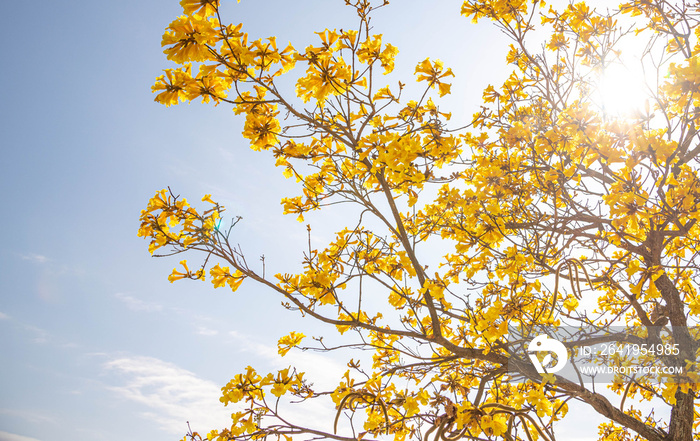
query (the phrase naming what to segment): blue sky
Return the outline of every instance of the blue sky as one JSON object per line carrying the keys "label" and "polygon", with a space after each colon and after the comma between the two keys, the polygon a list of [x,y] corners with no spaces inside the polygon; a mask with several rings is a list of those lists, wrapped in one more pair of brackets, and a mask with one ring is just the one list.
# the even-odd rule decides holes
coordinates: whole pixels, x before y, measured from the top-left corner
{"label": "blue sky", "polygon": [[[344,360],[292,352],[282,360],[276,355],[276,339],[294,329],[320,336],[321,329],[282,309],[276,297],[248,283],[235,294],[193,281],[170,284],[166,279],[179,258],[154,259],[147,253],[147,243],[136,236],[139,213],[154,192],[167,186],[194,202],[207,192],[226,206],[230,215],[244,216],[237,230],[240,243],[250,256],[265,254],[268,270],[292,272],[299,267],[306,238],[305,226],[282,214],[279,198],[295,194],[294,182],[283,178],[270,155],[250,151],[240,134],[241,123],[228,108],[194,104],[166,108],[153,102],[150,87],[163,68],[171,67],[160,50],[161,32],[181,11],[178,0],[42,1],[8,2],[2,7],[6,22],[0,30],[3,52],[0,131],[2,150],[0,169],[3,244],[0,253],[0,441],[113,441],[126,439],[177,440],[187,431],[186,420],[199,430],[224,425],[229,412],[218,403],[219,388],[249,364],[265,371],[295,363],[305,367],[317,384],[329,383],[344,370]],[[396,70],[409,82],[415,64],[429,56],[442,59],[457,73],[449,110],[463,116],[477,109],[482,89],[502,75],[505,40],[492,25],[475,26],[458,14],[460,1],[399,0],[375,15],[374,30],[400,49]],[[356,26],[354,14],[341,0],[225,2],[227,16],[256,38],[275,35],[301,49],[315,39],[314,30]],[[341,216],[331,213],[326,217],[309,217],[321,246],[324,233],[343,228]],[[319,417],[330,411],[318,408]]]}

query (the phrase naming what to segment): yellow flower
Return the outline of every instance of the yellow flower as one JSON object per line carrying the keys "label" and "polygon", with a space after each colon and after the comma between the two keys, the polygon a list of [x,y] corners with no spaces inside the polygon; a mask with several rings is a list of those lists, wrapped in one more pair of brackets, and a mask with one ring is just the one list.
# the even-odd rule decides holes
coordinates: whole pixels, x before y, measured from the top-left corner
{"label": "yellow flower", "polygon": [[278,344],[278,353],[282,356],[286,355],[289,351],[293,347],[297,346],[302,340],[306,336],[302,333],[298,333],[293,330],[290,334],[279,339]]}
{"label": "yellow flower", "polygon": [[502,415],[490,416],[492,415],[487,415],[482,417],[479,423],[482,429],[487,435],[492,436],[499,436],[507,431],[507,423]]}
{"label": "yellow flower", "polygon": [[202,270],[198,270],[194,273],[188,268],[186,260],[183,260],[179,263],[184,267],[185,271],[184,273],[178,272],[176,267],[168,278],[168,280],[172,283],[177,280],[182,280],[180,279],[188,278],[196,280],[204,280],[204,274]]}
{"label": "yellow flower", "polygon": [[231,290],[235,292],[240,286],[245,278],[246,277],[241,271],[237,270],[232,276],[227,279],[227,282]]}
{"label": "yellow flower", "polygon": [[212,278],[212,282],[215,288],[223,287],[226,284],[227,280],[231,276],[229,272],[229,267],[222,267],[218,264],[210,269],[210,275]]}
{"label": "yellow flower", "polygon": [[169,277],[168,275],[168,280],[172,283],[177,280],[180,280],[186,278],[189,271],[186,265],[186,260],[184,260],[180,262],[185,268],[186,272],[185,273],[181,273],[177,271],[177,268],[174,268],[172,273]]}
{"label": "yellow flower", "polygon": [[[443,84],[441,80],[448,76],[454,76],[454,75],[451,69],[444,70],[442,61],[438,60],[431,62],[429,58],[426,58],[425,60],[418,64],[415,70],[418,82],[427,80],[431,87]],[[449,87],[444,87],[439,90],[440,97],[449,92]]]}
{"label": "yellow flower", "polygon": [[219,0],[182,0],[180,3],[186,15],[197,15],[207,17],[214,15],[219,6]]}
{"label": "yellow flower", "polygon": [[382,34],[374,35],[371,38],[364,41],[360,44],[360,47],[357,53],[358,60],[363,63],[371,63],[380,56],[381,42]]}
{"label": "yellow flower", "polygon": [[242,134],[246,138],[251,140],[251,148],[256,151],[261,150],[265,150],[271,147],[277,143],[277,137],[281,130],[280,122],[273,116],[277,113],[265,113],[252,111],[248,113]]}
{"label": "yellow flower", "polygon": [[574,297],[569,297],[563,304],[566,309],[570,312],[575,310],[578,306],[579,304],[578,300]]}
{"label": "yellow flower", "polygon": [[209,48],[215,46],[219,39],[217,28],[219,24],[215,18],[205,19],[196,15],[194,16],[181,16],[170,24],[163,36],[161,46],[168,46],[163,52],[167,55],[167,59],[171,60],[177,63],[182,64],[189,62],[200,62],[214,59],[214,58]]}
{"label": "yellow flower", "polygon": [[342,58],[336,59],[320,58],[313,62],[309,59],[309,67],[307,70],[306,75],[297,81],[296,93],[304,102],[308,102],[311,98],[315,98],[321,105],[329,95],[338,95],[344,93],[347,89],[347,85],[352,79],[352,68],[346,64]]}
{"label": "yellow flower", "polygon": [[156,96],[155,101],[164,104],[168,107],[171,105],[176,105],[180,101],[184,101],[188,99],[188,94],[186,90],[194,80],[192,79],[190,71],[191,67],[188,63],[183,70],[183,67],[176,70],[168,69],[164,70],[165,74],[160,76],[156,79],[156,83],[152,87],[152,92],[161,92]]}
{"label": "yellow flower", "polygon": [[385,75],[393,71],[394,67],[394,61],[395,57],[399,52],[397,48],[390,44],[386,44],[385,48],[379,55],[379,59],[381,62],[382,67],[384,67],[384,73]]}

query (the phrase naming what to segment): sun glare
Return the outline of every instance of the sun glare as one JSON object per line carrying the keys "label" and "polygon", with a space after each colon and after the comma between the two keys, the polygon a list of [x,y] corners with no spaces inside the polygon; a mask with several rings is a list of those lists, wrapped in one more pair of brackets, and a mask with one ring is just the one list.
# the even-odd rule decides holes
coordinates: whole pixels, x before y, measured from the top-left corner
{"label": "sun glare", "polygon": [[[629,117],[644,110],[645,103],[649,96],[649,86],[640,67],[636,69],[620,62],[610,63],[610,64],[600,71],[597,83],[596,92],[599,104],[604,114],[613,117]],[[639,61],[635,65],[640,66]]]}
{"label": "sun glare", "polygon": [[646,43],[644,39],[636,38],[630,34],[618,41],[615,54],[607,57],[604,66],[598,66],[593,74],[594,100],[606,117],[617,118],[628,118],[644,113],[647,102],[652,94],[652,85],[656,84],[655,69],[650,64],[650,57],[645,55]]}

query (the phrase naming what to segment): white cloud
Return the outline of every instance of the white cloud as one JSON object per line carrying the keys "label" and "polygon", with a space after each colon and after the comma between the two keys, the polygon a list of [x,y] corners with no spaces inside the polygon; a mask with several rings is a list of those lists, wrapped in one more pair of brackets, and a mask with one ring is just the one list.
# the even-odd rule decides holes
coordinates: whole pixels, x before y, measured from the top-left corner
{"label": "white cloud", "polygon": [[[323,353],[304,352],[297,349],[293,349],[283,357],[278,354],[276,346],[267,345],[259,342],[253,337],[236,331],[232,331],[228,334],[234,338],[238,347],[241,352],[249,352],[266,360],[267,364],[254,366],[260,375],[293,366],[299,372],[304,372],[304,378],[312,384],[315,391],[327,391],[335,389],[347,369],[345,362],[341,362],[335,353]],[[302,403],[292,404],[287,403],[282,411],[285,419],[299,425],[320,430],[332,431],[333,421],[336,413],[334,405],[328,396]]]}
{"label": "white cloud", "polygon": [[30,437],[15,434],[7,432],[1,431],[0,432],[0,441],[39,441],[38,439]]}
{"label": "white cloud", "polygon": [[[21,320],[12,317],[7,314],[0,312],[0,321],[5,320],[12,323],[15,327],[23,330],[32,335],[31,340],[33,343],[40,344],[48,343],[49,341],[53,340],[53,336],[49,332],[44,329],[38,327],[27,323]],[[63,345],[71,345],[69,343]],[[0,413],[2,413],[2,409],[0,409]]]}
{"label": "white cloud", "polygon": [[244,352],[251,352],[260,357],[267,359],[271,369],[282,369],[292,365],[300,371],[306,372],[305,378],[309,379],[319,386],[325,388],[335,388],[347,368],[345,363],[338,360],[334,353],[325,353],[304,352],[294,348],[284,357],[279,356],[277,347],[260,343],[253,337],[232,330],[229,335],[234,338],[239,349]]}
{"label": "white cloud", "polygon": [[[104,369],[109,378],[107,388],[123,399],[139,405],[135,411],[142,417],[151,421],[168,432],[181,437],[187,429],[187,421],[191,423],[191,428],[202,433],[214,428],[219,429],[230,426],[232,407],[225,407],[219,402],[221,384],[214,383],[176,365],[156,358],[137,356],[123,356],[104,363]],[[249,336],[231,332],[242,355],[247,353],[261,357],[265,361],[255,366],[260,374],[276,371],[291,365],[306,373],[305,378],[312,382],[316,390],[333,390],[346,368],[343,363],[323,354],[293,351],[283,358],[278,355],[276,347],[259,343]],[[282,415],[297,424],[323,430],[332,430],[332,424],[335,413],[334,406],[330,399],[317,399],[300,404],[280,403]],[[206,333],[208,328],[199,328]],[[232,376],[239,372],[230,372]]]}
{"label": "white cloud", "polygon": [[21,419],[26,421],[34,425],[46,423],[56,423],[58,422],[54,417],[45,415],[39,412],[30,410],[20,410],[16,409],[0,408],[0,415],[6,415],[10,416],[14,419]]}
{"label": "white cloud", "polygon": [[197,330],[197,334],[205,336],[213,336],[218,335],[218,331],[203,326],[199,326]]}
{"label": "white cloud", "polygon": [[39,344],[43,344],[48,342],[51,336],[47,331],[41,328],[31,325],[27,325],[23,325],[24,329],[34,334],[32,342]]}
{"label": "white cloud", "polygon": [[50,259],[47,257],[42,255],[31,253],[27,254],[23,254],[20,256],[22,260],[28,260],[33,262],[36,263],[42,264],[48,262]]}
{"label": "white cloud", "polygon": [[218,429],[230,425],[230,409],[225,408],[219,401],[221,386],[201,378],[189,371],[156,358],[132,356],[119,358],[105,363],[104,368],[113,375],[121,385],[108,388],[123,398],[145,406],[148,410],[142,412],[141,415],[159,425],[165,430],[174,434],[181,435],[187,431],[186,421],[190,421],[193,430],[204,432],[214,428]]}
{"label": "white cloud", "polygon": [[141,300],[123,293],[116,293],[115,296],[116,298],[124,303],[128,309],[139,312],[155,312],[160,311],[164,308],[162,305]]}

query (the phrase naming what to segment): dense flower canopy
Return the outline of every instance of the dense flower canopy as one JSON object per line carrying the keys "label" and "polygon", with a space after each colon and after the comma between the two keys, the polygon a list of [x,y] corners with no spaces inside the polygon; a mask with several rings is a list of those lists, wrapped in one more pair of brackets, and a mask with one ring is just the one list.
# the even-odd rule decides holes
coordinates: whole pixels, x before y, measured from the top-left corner
{"label": "dense flower canopy", "polygon": [[[274,37],[251,41],[241,25],[223,24],[218,0],[182,0],[184,14],[167,27],[162,42],[167,58],[180,66],[161,75],[153,87],[157,101],[167,106],[198,99],[226,104],[246,117],[242,132],[253,150],[271,150],[284,174],[301,184],[301,193],[282,200],[285,211],[303,220],[305,213],[345,202],[356,214],[324,249],[307,249],[302,273],[270,276],[250,266],[230,240],[237,230],[221,226],[223,207],[206,195],[204,212],[167,190],[159,190],[142,213],[139,235],[149,239],[151,254],[162,248],[201,256],[201,267],[173,271],[169,280],[209,278],[215,286],[235,290],[243,283],[257,283],[280,295],[287,307],[336,328],[350,347],[373,350],[370,369],[353,360],[334,391],[316,390],[304,374],[292,368],[264,375],[250,367],[225,385],[221,402],[235,406],[231,427],[210,432],[209,439],[320,438],[347,440],[373,437],[431,439],[554,439],[554,423],[566,417],[570,400],[585,403],[608,419],[600,428],[600,439],[692,440],[700,422],[696,399],[700,378],[693,372],[699,346],[694,328],[700,316],[698,256],[700,233],[700,141],[696,121],[700,114],[700,8],[683,2],[635,1],[600,11],[584,3],[547,5],[539,0],[467,0],[460,12],[474,21],[489,19],[513,40],[505,59],[513,72],[502,85],[485,88],[481,110],[469,121],[454,124],[439,103],[458,79],[439,59],[418,60],[414,75],[423,91],[410,97],[405,83],[385,84],[384,75],[393,71],[398,49],[370,31],[371,13],[389,2],[345,0],[359,18],[356,30],[320,30],[316,44],[304,49],[278,45]],[[644,362],[685,367],[684,376],[662,379],[618,375],[603,394],[585,381],[573,381],[551,373],[539,374],[531,363],[515,355],[517,343],[508,339],[509,327],[531,330],[536,324],[608,331],[605,341],[676,348]],[[647,72],[643,106],[628,113],[613,113],[599,98],[598,84],[619,60],[628,41],[640,47],[636,68]],[[335,433],[295,424],[284,416],[285,406],[326,399],[338,410]],[[304,335],[294,331],[278,341],[281,356],[301,345]],[[646,401],[671,413],[645,414],[634,404]],[[451,250],[438,259],[427,250],[439,243]],[[280,76],[296,78],[294,91],[278,86]],[[589,345],[594,337],[581,330],[575,346]]]}

